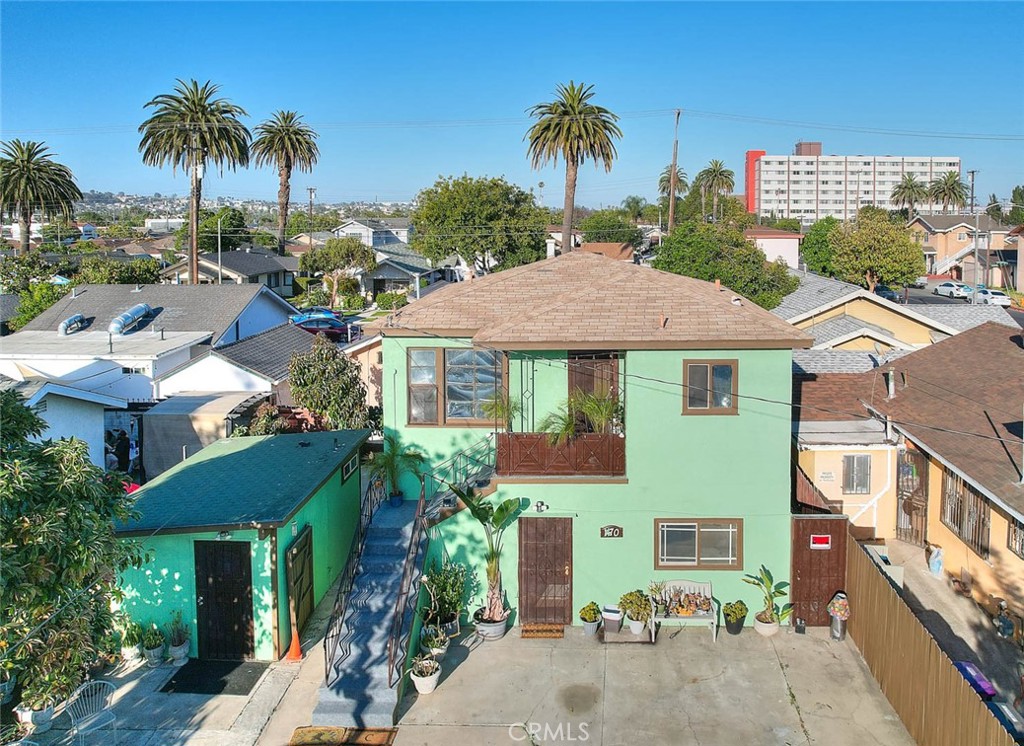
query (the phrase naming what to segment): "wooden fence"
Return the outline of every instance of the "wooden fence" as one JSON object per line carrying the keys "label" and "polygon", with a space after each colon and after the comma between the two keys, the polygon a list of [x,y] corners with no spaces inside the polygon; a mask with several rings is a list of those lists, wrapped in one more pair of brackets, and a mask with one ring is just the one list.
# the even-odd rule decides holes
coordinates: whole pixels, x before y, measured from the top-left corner
{"label": "wooden fence", "polygon": [[984,744],[988,746],[1014,746],[1015,742],[978,696],[889,582],[851,535],[847,543],[847,592],[853,612],[848,623],[848,633],[858,647],[874,677],[918,746],[964,746],[968,744]]}

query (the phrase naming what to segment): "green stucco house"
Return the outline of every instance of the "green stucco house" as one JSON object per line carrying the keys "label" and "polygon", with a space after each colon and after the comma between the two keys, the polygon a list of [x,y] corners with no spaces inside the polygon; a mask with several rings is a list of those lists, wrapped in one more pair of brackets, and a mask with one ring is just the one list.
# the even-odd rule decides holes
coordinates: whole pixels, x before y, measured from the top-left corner
{"label": "green stucco house", "polygon": [[360,498],[359,450],[369,435],[368,431],[332,431],[269,436],[220,439],[162,474],[137,491],[139,519],[117,527],[119,535],[140,540],[152,559],[140,569],[127,571],[120,581],[126,597],[122,607],[132,619],[143,624],[155,623],[165,630],[174,612],[180,612],[191,628],[191,656],[203,658],[275,660],[288,652],[294,630],[301,628],[344,566],[359,520]]}
{"label": "green stucco house", "polygon": [[[579,624],[577,612],[585,603],[616,604],[621,594],[656,580],[683,579],[711,583],[720,603],[743,598],[754,612],[761,607],[757,591],[741,579],[764,563],[782,580],[790,575],[790,427],[793,348],[810,346],[811,337],[722,286],[592,254],[572,253],[444,287],[381,321],[385,428],[428,456],[431,470],[443,470],[462,451],[494,469],[486,488],[494,500],[526,498],[528,507],[506,535],[502,572],[508,603],[517,622]],[[471,566],[485,588],[481,530],[467,510],[440,511],[429,555],[446,554]],[[605,417],[585,415],[570,407],[569,437],[553,443],[548,415],[565,413],[568,397],[582,395],[605,406]],[[486,402],[507,397],[514,415],[500,420]],[[427,477],[426,498],[440,499],[439,479]],[[403,487],[408,498],[420,495],[419,483],[410,475]],[[482,602],[479,594],[469,604],[470,613]]]}

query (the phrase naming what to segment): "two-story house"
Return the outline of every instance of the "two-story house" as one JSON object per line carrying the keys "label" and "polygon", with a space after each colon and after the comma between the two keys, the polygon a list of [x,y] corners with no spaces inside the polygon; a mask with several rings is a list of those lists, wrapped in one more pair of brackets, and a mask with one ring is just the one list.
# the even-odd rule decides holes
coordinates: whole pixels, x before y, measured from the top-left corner
{"label": "two-story house", "polygon": [[346,220],[330,232],[339,238],[348,237],[357,238],[368,247],[378,247],[398,243],[408,244],[411,230],[411,220],[407,218],[361,218],[357,217]]}
{"label": "two-story house", "polygon": [[[508,602],[518,622],[577,624],[577,610],[591,600],[612,605],[624,593],[660,579],[712,580],[716,599],[743,599],[756,610],[759,598],[741,577],[764,563],[783,579],[790,571],[790,412],[792,350],[812,343],[808,335],[722,286],[592,254],[575,252],[445,287],[381,321],[385,431],[427,454],[427,498],[447,473],[444,464],[463,452],[491,465],[490,499],[525,498],[526,509],[505,536],[502,572]],[[467,564],[483,583],[483,535],[467,511],[456,510],[436,524],[436,539],[454,559]],[[581,416],[568,399],[582,396],[606,406],[604,420]],[[504,421],[488,415],[491,400],[511,401],[512,415]],[[410,475],[402,482],[407,497],[419,496],[419,482]],[[567,421],[571,433],[555,436],[551,420]]]}
{"label": "two-story house", "polygon": [[[908,224],[908,229],[914,239],[921,247],[924,254],[928,273],[940,275],[954,273],[966,282],[974,283],[973,255],[975,248],[974,234],[977,227],[978,235],[977,246],[982,269],[979,275],[979,281],[986,284],[1001,286],[1003,283],[999,273],[985,261],[987,252],[997,252],[1004,249],[1010,228],[986,214],[980,214],[977,219],[970,215],[918,215]],[[986,280],[985,267],[992,269]]]}
{"label": "two-story house", "polygon": [[[198,258],[199,284],[217,284],[232,283],[237,284],[256,283],[265,285],[279,295],[289,299],[294,293],[294,278],[298,270],[298,260],[292,256],[279,256],[262,248],[249,247],[247,251],[243,249],[218,253],[214,252],[200,254]],[[173,284],[190,284],[188,261],[183,260],[161,270],[161,279]]]}

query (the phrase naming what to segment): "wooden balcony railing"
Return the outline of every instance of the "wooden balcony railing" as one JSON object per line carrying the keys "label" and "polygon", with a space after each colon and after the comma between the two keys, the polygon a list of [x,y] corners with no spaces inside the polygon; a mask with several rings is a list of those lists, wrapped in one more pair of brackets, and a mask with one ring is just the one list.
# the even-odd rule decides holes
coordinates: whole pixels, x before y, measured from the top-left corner
{"label": "wooden balcony railing", "polygon": [[496,471],[498,476],[625,476],[625,438],[615,434],[581,434],[562,444],[552,445],[546,433],[512,433],[504,432],[497,435]]}

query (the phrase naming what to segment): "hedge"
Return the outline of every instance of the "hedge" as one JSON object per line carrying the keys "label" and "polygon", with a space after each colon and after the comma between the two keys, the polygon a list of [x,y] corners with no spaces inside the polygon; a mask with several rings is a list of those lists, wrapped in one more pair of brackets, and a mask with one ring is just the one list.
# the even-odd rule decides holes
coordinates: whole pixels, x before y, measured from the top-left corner
{"label": "hedge", "polygon": [[400,308],[408,304],[408,299],[405,293],[385,292],[376,295],[376,303],[379,309],[392,310]]}
{"label": "hedge", "polygon": [[365,309],[367,304],[366,300],[363,296],[356,294],[352,295],[344,295],[341,299],[341,306],[343,310],[350,311],[360,311]]}

